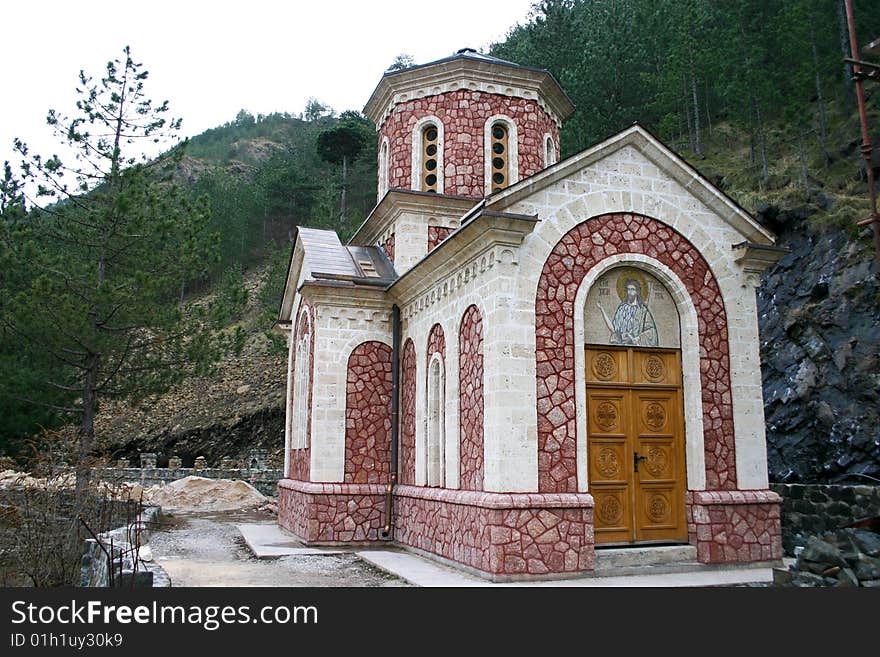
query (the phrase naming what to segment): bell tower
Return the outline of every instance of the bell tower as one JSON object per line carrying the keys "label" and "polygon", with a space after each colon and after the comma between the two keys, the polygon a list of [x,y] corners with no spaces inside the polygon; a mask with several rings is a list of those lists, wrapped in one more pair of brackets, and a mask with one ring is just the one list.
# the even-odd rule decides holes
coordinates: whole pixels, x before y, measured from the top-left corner
{"label": "bell tower", "polygon": [[479,199],[505,188],[555,163],[559,157],[559,128],[575,108],[549,71],[521,66],[465,48],[451,56],[431,63],[385,73],[364,108],[364,114],[375,122],[378,132],[378,200],[393,188]]}

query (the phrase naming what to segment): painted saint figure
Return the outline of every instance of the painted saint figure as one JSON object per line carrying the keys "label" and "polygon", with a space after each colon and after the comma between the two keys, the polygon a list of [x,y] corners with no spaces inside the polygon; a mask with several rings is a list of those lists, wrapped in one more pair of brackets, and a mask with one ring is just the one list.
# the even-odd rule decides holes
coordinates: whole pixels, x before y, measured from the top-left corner
{"label": "painted saint figure", "polygon": [[647,305],[642,299],[640,282],[635,279],[626,279],[625,284],[625,296],[618,306],[612,319],[609,321],[603,309],[600,308],[610,331],[610,343],[632,346],[656,347],[659,343],[657,327],[653,316]]}

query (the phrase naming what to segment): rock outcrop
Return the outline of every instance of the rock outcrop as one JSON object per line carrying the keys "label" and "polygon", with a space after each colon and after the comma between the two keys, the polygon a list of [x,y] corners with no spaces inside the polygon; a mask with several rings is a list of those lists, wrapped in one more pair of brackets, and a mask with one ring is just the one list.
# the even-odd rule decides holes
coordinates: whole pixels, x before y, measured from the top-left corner
{"label": "rock outcrop", "polygon": [[759,215],[779,236],[779,243],[792,251],[765,275],[758,293],[758,306],[770,481],[816,483],[874,483],[880,476],[880,282],[873,246],[864,236],[850,239],[843,231],[820,232],[810,228],[806,210],[784,211],[767,207]]}

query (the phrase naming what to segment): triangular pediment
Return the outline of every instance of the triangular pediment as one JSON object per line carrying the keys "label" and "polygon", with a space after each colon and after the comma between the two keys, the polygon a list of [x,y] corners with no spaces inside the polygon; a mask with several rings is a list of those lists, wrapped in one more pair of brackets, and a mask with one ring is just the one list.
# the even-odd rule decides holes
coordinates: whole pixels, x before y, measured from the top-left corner
{"label": "triangular pediment", "polygon": [[563,180],[591,167],[625,149],[633,149],[639,157],[656,167],[661,173],[677,183],[690,195],[740,234],[745,242],[768,245],[775,244],[775,236],[738,204],[709,181],[698,171],[644,128],[637,124],[621,132],[493,195],[487,200],[486,209],[504,211]]}

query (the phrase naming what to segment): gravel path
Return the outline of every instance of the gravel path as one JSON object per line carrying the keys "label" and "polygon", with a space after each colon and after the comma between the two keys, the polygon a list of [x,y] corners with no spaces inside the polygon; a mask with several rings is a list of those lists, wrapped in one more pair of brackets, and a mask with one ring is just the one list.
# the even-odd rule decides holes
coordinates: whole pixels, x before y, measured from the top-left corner
{"label": "gravel path", "polygon": [[239,523],[274,522],[274,516],[254,510],[238,512],[166,515],[160,528],[151,536],[150,545],[156,562],[168,573],[173,586],[205,587],[216,586],[249,587],[267,586],[274,587],[352,587],[407,586],[406,582],[373,567],[352,554],[291,556],[274,559],[255,559],[235,525]]}

